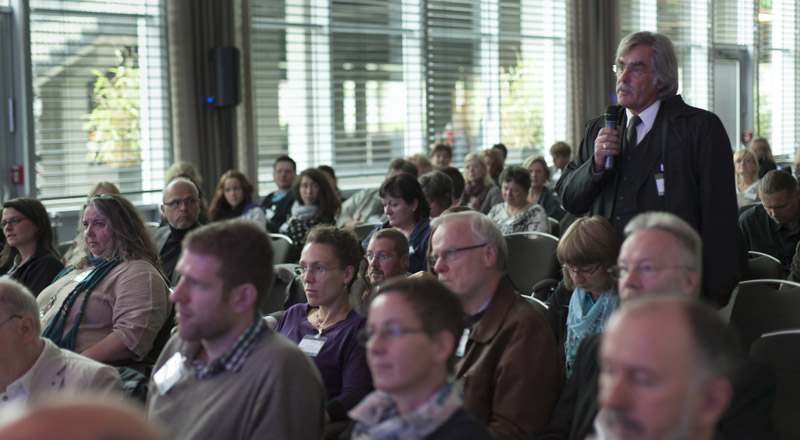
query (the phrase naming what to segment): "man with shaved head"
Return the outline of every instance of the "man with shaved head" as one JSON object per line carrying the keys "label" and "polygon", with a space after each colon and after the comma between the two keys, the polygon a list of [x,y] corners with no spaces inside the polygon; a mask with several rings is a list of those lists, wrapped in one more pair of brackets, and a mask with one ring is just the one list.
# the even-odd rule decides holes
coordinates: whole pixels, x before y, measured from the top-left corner
{"label": "man with shaved head", "polygon": [[167,220],[168,224],[157,229],[154,234],[154,239],[157,245],[163,271],[170,281],[170,285],[174,287],[178,281],[178,275],[174,270],[181,251],[181,242],[188,232],[200,226],[198,219],[200,211],[200,202],[198,189],[192,181],[183,177],[177,177],[171,181],[163,191],[163,203],[161,207],[161,213]]}

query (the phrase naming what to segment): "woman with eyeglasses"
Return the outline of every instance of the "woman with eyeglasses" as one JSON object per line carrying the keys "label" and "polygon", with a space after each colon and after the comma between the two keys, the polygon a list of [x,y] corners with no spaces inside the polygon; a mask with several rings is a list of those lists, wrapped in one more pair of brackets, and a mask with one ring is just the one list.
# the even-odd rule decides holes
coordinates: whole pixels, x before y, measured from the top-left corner
{"label": "woman with eyeglasses", "polygon": [[367,349],[367,358],[376,389],[349,412],[354,422],[350,439],[416,439],[434,440],[465,439],[480,440],[492,438],[486,428],[463,408],[459,388],[452,379],[457,350],[464,328],[461,304],[455,294],[435,280],[422,278],[403,278],[390,281],[383,285],[370,305],[367,326],[363,336]]}
{"label": "woman with eyeglasses", "polygon": [[141,359],[157,355],[151,352],[157,335],[167,320],[169,309],[167,297],[168,283],[159,266],[159,255],[138,209],[122,195],[102,194],[88,200],[82,213],[81,226],[83,241],[70,265],[60,272],[52,284],[43,290],[37,298],[43,329],[42,336],[50,339],[57,345],[101,362],[128,366],[140,370],[147,366]]}
{"label": "woman with eyeglasses", "polygon": [[373,234],[382,229],[391,228],[399,229],[407,238],[409,243],[409,251],[408,272],[413,273],[426,270],[427,266],[425,253],[427,248],[430,235],[430,208],[423,190],[417,179],[405,174],[398,174],[387,179],[380,188],[380,195],[388,221],[372,230],[362,242],[363,247],[367,248]]}
{"label": "woman with eyeglasses", "polygon": [[253,202],[254,187],[242,172],[235,170],[229,170],[222,175],[218,183],[215,194],[209,209],[209,217],[211,221],[217,221],[241,217],[252,221],[266,231],[266,215],[258,203]]}
{"label": "woman with eyeglasses", "polygon": [[298,269],[308,302],[291,306],[279,320],[276,331],[298,344],[300,349],[310,356],[318,368],[327,392],[326,419],[331,422],[347,420],[347,412],[361,400],[373,387],[366,363],[364,347],[358,344],[358,333],[364,327],[366,318],[353,311],[350,305],[348,293],[357,277],[357,272],[364,258],[364,251],[353,232],[331,226],[318,226],[309,231],[301,256]]}
{"label": "woman with eyeglasses", "polygon": [[542,206],[528,201],[528,194],[531,184],[530,174],[526,169],[518,166],[509,166],[501,173],[500,178],[504,202],[496,205],[490,210],[488,216],[500,229],[504,235],[519,232],[535,231],[550,233],[548,214]]}
{"label": "woman with eyeglasses", "polygon": [[341,202],[335,187],[331,185],[330,181],[324,172],[313,167],[305,170],[296,178],[292,187],[292,194],[294,202],[291,208],[291,215],[279,229],[279,232],[289,236],[293,242],[293,253],[295,260],[304,246],[307,234],[312,227],[319,225],[328,225],[335,224],[335,218],[341,207]]}
{"label": "woman with eyeglasses", "polygon": [[53,232],[48,214],[41,202],[32,198],[18,198],[4,202],[2,206],[2,229],[7,243],[0,252],[0,277],[15,279],[26,287],[36,296],[44,289],[63,268],[62,264],[53,245]]}
{"label": "woman with eyeglasses", "polygon": [[557,258],[562,265],[563,279],[551,297],[547,318],[559,344],[564,347],[567,378],[571,375],[575,355],[582,340],[588,335],[601,332],[619,302],[615,283],[608,271],[616,262],[620,247],[615,231],[607,219],[600,216],[578,218],[562,236],[556,249]]}

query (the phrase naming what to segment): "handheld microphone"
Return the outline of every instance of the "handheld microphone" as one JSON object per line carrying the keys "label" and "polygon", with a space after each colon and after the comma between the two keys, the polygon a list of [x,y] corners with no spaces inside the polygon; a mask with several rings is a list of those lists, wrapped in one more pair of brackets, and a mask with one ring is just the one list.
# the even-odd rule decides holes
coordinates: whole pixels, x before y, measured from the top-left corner
{"label": "handheld microphone", "polygon": [[[618,119],[620,112],[620,106],[614,105],[609,105],[606,109],[604,117],[605,121],[605,127],[607,128],[616,129],[618,123]],[[604,170],[613,170],[616,165],[616,156],[606,156],[605,161]]]}

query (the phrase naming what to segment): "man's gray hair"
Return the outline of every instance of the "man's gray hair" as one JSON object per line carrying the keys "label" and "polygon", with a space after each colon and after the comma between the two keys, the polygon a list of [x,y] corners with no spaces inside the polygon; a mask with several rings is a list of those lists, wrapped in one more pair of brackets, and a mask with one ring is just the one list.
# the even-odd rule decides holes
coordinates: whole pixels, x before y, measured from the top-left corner
{"label": "man's gray hair", "polygon": [[789,196],[793,196],[797,193],[798,185],[796,178],[789,173],[779,170],[773,170],[766,173],[759,183],[759,192],[766,194],[773,194],[782,191],[787,191]]}
{"label": "man's gray hair", "polygon": [[744,357],[743,351],[740,344],[730,328],[712,307],[695,298],[676,296],[645,296],[622,304],[620,314],[629,314],[641,311],[656,311],[662,309],[666,306],[677,306],[684,315],[688,324],[693,344],[695,366],[693,376],[696,381],[701,383],[711,378],[722,377],[733,384]]}
{"label": "man's gray hair", "polygon": [[32,316],[37,334],[41,334],[41,325],[38,307],[34,295],[22,284],[14,280],[0,278],[0,311],[5,312],[8,316],[0,317],[0,319],[8,319],[9,316],[17,315],[22,316]]}
{"label": "man's gray hair", "polygon": [[646,45],[652,48],[652,67],[655,72],[655,81],[659,81],[662,87],[659,90],[659,99],[663,101],[676,95],[679,86],[678,75],[678,63],[676,53],[670,39],[666,35],[659,33],[654,33],[647,31],[643,31],[630,34],[622,39],[618,46],[614,61],[615,65],[621,57],[625,55],[638,45]]}
{"label": "man's gray hair", "polygon": [[168,183],[163,192],[162,197],[163,202],[166,203],[165,197],[168,189],[178,184],[184,184],[188,185],[193,188],[196,198],[199,197],[199,191],[196,184],[188,178],[179,176],[174,178]]}
{"label": "man's gray hair", "polygon": [[508,250],[506,242],[502,233],[495,223],[485,215],[476,211],[462,211],[443,215],[432,220],[431,225],[432,230],[436,230],[439,226],[452,221],[461,220],[469,222],[472,233],[479,237],[488,243],[492,243],[497,249],[497,269],[505,273],[507,270]]}
{"label": "man's gray hair", "polygon": [[698,232],[684,220],[673,214],[665,212],[647,212],[636,216],[627,224],[624,231],[627,238],[629,238],[635,234],[647,230],[659,230],[667,233],[671,235],[675,238],[680,250],[682,262],[689,268],[696,270],[698,274],[702,276],[702,240]]}

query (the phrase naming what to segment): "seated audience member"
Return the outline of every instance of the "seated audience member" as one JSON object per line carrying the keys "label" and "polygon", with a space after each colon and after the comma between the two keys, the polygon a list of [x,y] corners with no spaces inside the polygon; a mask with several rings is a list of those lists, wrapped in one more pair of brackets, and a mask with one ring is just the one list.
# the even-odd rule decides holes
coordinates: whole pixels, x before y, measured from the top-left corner
{"label": "seated audience member", "polygon": [[338,181],[334,170],[331,166],[325,165],[321,165],[316,168],[323,172],[328,180],[331,186],[335,191],[340,200],[342,199],[341,191],[338,187]]}
{"label": "seated audience member", "polygon": [[64,269],[49,286],[42,291],[37,299],[42,323],[44,327],[43,336],[51,340],[59,347],[69,349],[101,362],[123,364],[134,367],[143,365],[139,361],[150,352],[157,334],[165,323],[169,313],[167,298],[168,283],[159,266],[159,257],[155,244],[145,227],[143,218],[138,209],[123,196],[106,194],[88,199],[83,211],[81,221],[84,243],[78,250],[72,264]]}
{"label": "seated audience member", "polygon": [[[698,233],[687,223],[673,214],[662,212],[653,212],[638,215],[625,227],[626,237],[616,264],[610,271],[618,281],[619,300],[621,304],[643,297],[676,295],[694,299],[699,297],[702,255],[702,242]],[[595,430],[593,425],[598,409],[598,378],[600,374],[598,353],[602,334],[594,334],[586,337],[577,351],[571,376],[562,393],[546,431],[539,439],[585,439]],[[719,438],[732,439],[774,439],[771,418],[772,402],[775,391],[774,379],[767,368],[753,362],[747,362],[735,384],[733,404],[728,410],[717,429]]]}
{"label": "seated audience member", "polygon": [[[199,212],[198,221],[202,224],[206,224],[209,222],[208,213],[209,208],[203,190],[203,180],[202,176],[193,164],[185,161],[178,161],[168,168],[165,174],[164,183],[165,187],[176,178],[181,177],[188,179],[194,184],[198,191],[199,207]],[[161,227],[167,224],[162,217]]]}
{"label": "seated audience member", "polygon": [[758,194],[759,179],[758,176],[758,165],[754,154],[749,150],[743,149],[735,152],[734,157],[737,203],[740,208],[755,204],[760,201]]}
{"label": "seated audience member", "polygon": [[797,246],[800,241],[800,206],[797,180],[791,174],[778,171],[771,171],[765,175],[759,184],[759,197],[763,203],[743,212],[739,218],[739,226],[743,233],[744,243],[744,249],[748,251],[756,251],[768,254],[780,260],[784,269],[788,271]]}
{"label": "seated audience member", "polygon": [[36,296],[44,289],[63,268],[62,264],[53,245],[53,231],[48,213],[42,204],[38,200],[31,198],[18,198],[6,201],[2,205],[2,228],[6,243],[0,252],[0,278],[10,278],[18,281],[26,287]]}
{"label": "seated audience member", "polygon": [[[600,348],[599,403],[600,409],[597,419],[599,438],[685,439],[710,440],[716,438],[716,425],[732,401],[733,384],[742,363],[743,353],[731,330],[709,306],[688,298],[664,297],[647,299],[625,304],[612,318],[603,336]],[[641,385],[648,382],[649,377],[658,385],[651,387]]]}
{"label": "seated audience member", "polygon": [[0,323],[3,333],[3,344],[0,344],[0,415],[11,405],[23,403],[31,399],[63,393],[85,393],[104,394],[117,392],[121,394],[120,379],[116,369],[67,350],[59,348],[49,340],[40,337],[41,329],[37,304],[31,292],[18,282],[6,279],[0,279]]}
{"label": "seated audience member", "polygon": [[487,214],[492,207],[503,201],[500,188],[494,182],[489,174],[486,162],[483,156],[477,153],[471,153],[466,155],[464,162],[464,172],[466,184],[460,204],[468,206],[482,213]]}
{"label": "seated audience member", "polygon": [[549,169],[550,173],[550,181],[553,186],[559,179],[564,169],[571,159],[572,153],[571,147],[566,142],[560,141],[553,144],[550,148],[549,152],[554,165]]}
{"label": "seated audience member", "polygon": [[285,222],[289,215],[294,202],[292,194],[292,189],[296,176],[296,163],[291,157],[284,155],[277,158],[273,165],[273,179],[278,189],[265,197],[261,203],[262,208],[265,210],[265,215],[267,222],[267,228],[269,232],[278,233],[281,225]]}
{"label": "seated audience member", "polygon": [[249,221],[236,220],[229,222],[213,223],[190,232],[184,240],[183,252],[176,268],[182,279],[170,297],[176,305],[178,326],[158,360],[152,376],[146,406],[146,415],[149,422],[161,425],[168,439],[321,439],[324,421],[324,388],[318,372],[309,358],[293,343],[271,331],[258,312],[259,306],[269,291],[273,272],[265,269],[273,265],[272,245],[266,233]]}
{"label": "seated audience member", "polygon": [[365,327],[366,318],[351,309],[348,294],[357,276],[358,269],[364,258],[364,251],[353,232],[330,226],[317,226],[309,232],[299,263],[298,269],[308,302],[291,306],[280,319],[276,331],[299,345],[300,349],[312,358],[322,377],[328,400],[326,404],[326,419],[333,422],[347,419],[347,412],[372,390],[372,385],[367,366],[364,347],[358,343],[358,332]]}
{"label": "seated audience member", "polygon": [[762,137],[757,137],[752,140],[750,149],[755,155],[758,161],[758,178],[760,179],[764,177],[767,172],[778,169],[768,141]]}
{"label": "seated audience member", "polygon": [[407,275],[409,256],[409,246],[408,241],[405,235],[397,229],[393,228],[387,228],[376,232],[371,238],[367,250],[366,257],[368,264],[368,269],[367,273],[371,285],[376,286],[384,281],[394,277]]}
{"label": "seated audience member", "polygon": [[563,380],[563,373],[554,336],[543,314],[539,312],[513,288],[506,273],[508,254],[505,239],[495,224],[484,215],[471,211],[443,215],[433,221],[434,229],[429,265],[436,271],[439,281],[454,292],[459,298],[470,329],[462,338],[454,377],[463,386],[464,408],[486,426],[494,438],[531,438],[541,432],[549,419]]}
{"label": "seated audience member", "polygon": [[562,265],[563,279],[554,293],[547,312],[547,318],[559,344],[564,350],[566,362],[566,377],[570,377],[577,349],[586,336],[601,332],[618,303],[616,284],[607,270],[616,263],[620,245],[612,226],[603,216],[580,217],[568,228],[559,241],[556,252],[558,260]]}
{"label": "seated audience member", "polygon": [[492,145],[492,149],[495,150],[501,154],[503,162],[504,164],[507,160],[507,155],[508,153],[507,148],[504,144],[500,143]]}
{"label": "seated audience member", "polygon": [[529,172],[531,183],[529,191],[527,195],[529,202],[537,204],[543,207],[549,217],[557,217],[562,206],[547,184],[550,180],[550,172],[543,157],[539,156],[538,157],[530,156],[523,164],[523,168]]}
{"label": "seated audience member", "polygon": [[[379,195],[380,187],[374,188],[364,189],[355,193],[343,203],[341,211],[337,217],[336,223],[338,227],[353,230],[358,224],[365,223],[376,223],[385,221],[384,208],[383,208],[381,196]],[[413,163],[404,159],[399,158],[394,160],[390,163],[386,178],[387,179],[399,174],[407,174],[411,176],[416,180],[419,176],[418,169]]]}
{"label": "seated audience member", "polygon": [[453,146],[447,143],[441,142],[436,144],[431,148],[430,155],[430,160],[435,170],[440,170],[449,167],[452,161],[453,153]]}
{"label": "seated audience member", "polygon": [[456,206],[460,205],[465,187],[465,182],[463,174],[455,167],[450,166],[442,169],[440,171],[446,174],[451,178],[453,185],[453,198],[451,206]]}
{"label": "seated audience member", "polygon": [[419,153],[407,157],[406,159],[413,163],[417,167],[418,171],[418,177],[426,174],[434,169],[433,165],[428,158],[423,154]]}
{"label": "seated audience member", "polygon": [[539,231],[549,233],[550,229],[547,213],[543,207],[528,200],[528,190],[531,185],[530,174],[524,168],[517,166],[510,166],[504,170],[500,177],[503,198],[504,202],[496,205],[489,211],[488,217],[497,224],[504,235],[517,232]]}
{"label": "seated audience member", "polygon": [[278,231],[292,238],[293,244],[294,259],[298,256],[304,245],[306,235],[311,228],[318,225],[334,223],[334,219],[341,206],[340,199],[322,171],[314,168],[310,168],[303,171],[295,181],[292,190],[294,201],[291,211],[291,215],[284,224]]}
{"label": "seated audience member", "polygon": [[400,279],[383,285],[370,305],[368,324],[365,335],[369,365],[377,388],[349,413],[356,422],[351,439],[395,438],[400,439],[491,439],[490,435],[484,426],[463,409],[458,385],[451,380],[456,352],[464,327],[459,301],[455,295],[435,280],[427,279]]}
{"label": "seated audience member", "polygon": [[438,217],[445,210],[451,206],[453,199],[453,186],[452,181],[448,175],[438,170],[434,170],[420,177],[419,180],[420,184],[430,207],[430,219]]}
{"label": "seated audience member", "polygon": [[489,176],[494,184],[499,187],[500,186],[499,177],[504,168],[504,161],[503,150],[496,148],[481,150],[481,155],[485,160]]}
{"label": "seated audience member", "polygon": [[252,199],[254,192],[254,188],[245,175],[237,170],[228,170],[220,179],[217,186],[216,192],[210,206],[209,218],[211,222],[241,217],[252,221],[262,228],[266,230],[266,219],[265,214],[258,204],[253,202]]}
{"label": "seated audience member", "polygon": [[124,404],[112,399],[84,398],[77,399],[71,397],[39,401],[26,407],[6,424],[0,427],[0,438],[7,440],[40,440],[47,439],[70,440],[167,440],[153,427],[148,425],[142,416],[140,408],[129,404]]}
{"label": "seated audience member", "polygon": [[426,270],[425,252],[427,248],[430,234],[430,208],[420,185],[416,179],[402,173],[386,180],[380,189],[380,193],[388,220],[371,231],[362,243],[363,247],[367,247],[373,234],[382,229],[393,228],[400,230],[407,238],[410,244],[409,255],[409,272],[414,273]]}
{"label": "seated audience member", "polygon": [[160,258],[161,268],[173,287],[177,285],[178,277],[174,269],[181,251],[181,242],[188,232],[200,226],[199,219],[200,206],[199,191],[192,181],[184,177],[177,177],[163,190],[163,203],[160,208],[162,216],[167,219],[168,224],[157,229],[154,234],[154,238]]}
{"label": "seated audience member", "polygon": [[[87,199],[90,199],[96,195],[109,194],[121,195],[121,193],[117,187],[117,186],[110,182],[105,181],[101,181],[92,186],[89,191]],[[74,239],[68,250],[61,256],[61,260],[64,265],[70,264],[76,252],[83,242],[82,232],[79,225]]]}

